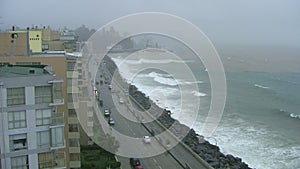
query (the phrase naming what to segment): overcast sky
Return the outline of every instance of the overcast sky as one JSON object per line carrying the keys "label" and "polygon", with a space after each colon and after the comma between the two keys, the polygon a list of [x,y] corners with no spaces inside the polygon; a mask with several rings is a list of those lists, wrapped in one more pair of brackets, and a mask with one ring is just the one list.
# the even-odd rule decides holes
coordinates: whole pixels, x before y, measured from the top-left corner
{"label": "overcast sky", "polygon": [[197,0],[191,0],[187,1],[179,0],[109,0],[105,2],[102,0],[0,0],[0,29],[3,30],[12,26],[16,25],[22,28],[30,27],[33,25],[49,25],[53,28],[62,28],[66,26],[69,28],[76,28],[84,24],[89,27],[97,29],[109,22],[122,16],[139,12],[166,12],[186,19],[195,24],[215,42],[219,43],[260,44],[272,44],[300,46],[300,0],[211,0],[207,1]]}

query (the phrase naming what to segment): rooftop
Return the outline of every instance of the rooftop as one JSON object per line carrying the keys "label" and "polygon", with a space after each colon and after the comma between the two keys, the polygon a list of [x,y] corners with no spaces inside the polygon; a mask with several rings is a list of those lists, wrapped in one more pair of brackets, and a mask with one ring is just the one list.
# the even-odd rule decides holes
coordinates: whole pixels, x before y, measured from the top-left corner
{"label": "rooftop", "polygon": [[7,77],[20,76],[35,75],[39,75],[50,74],[50,72],[45,69],[45,65],[1,65],[0,68],[0,77]]}

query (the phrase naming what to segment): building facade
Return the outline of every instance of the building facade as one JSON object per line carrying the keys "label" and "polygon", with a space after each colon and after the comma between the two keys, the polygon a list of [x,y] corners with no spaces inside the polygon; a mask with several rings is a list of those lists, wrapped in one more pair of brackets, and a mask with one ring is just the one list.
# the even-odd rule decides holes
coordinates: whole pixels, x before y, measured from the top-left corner
{"label": "building facade", "polygon": [[1,114],[0,119],[1,123],[0,130],[1,135],[0,139],[1,157],[1,168],[6,169],[29,168],[67,168],[66,157],[67,153],[66,148],[66,140],[64,132],[65,128],[64,121],[64,112],[62,112],[60,107],[64,105],[64,100],[62,96],[62,89],[63,79],[59,79],[54,76],[42,66],[1,66],[0,80],[1,108]]}
{"label": "building facade", "polygon": [[49,54],[41,55],[36,55],[28,57],[4,57],[0,58],[1,65],[7,64],[18,65],[49,65],[45,68],[54,73],[56,78],[63,79],[62,90],[62,97],[64,100],[64,104],[58,107],[59,111],[64,113],[64,137],[66,141],[65,148],[65,154],[66,168],[76,169],[81,167],[80,158],[80,151],[79,138],[80,136],[78,128],[79,124],[76,115],[74,106],[78,106],[78,104],[73,104],[71,100],[72,100],[71,96],[72,88],[76,88],[76,86],[71,86],[72,77],[73,78],[79,77],[78,72],[73,73],[74,70],[69,62],[74,62],[74,59],[68,59],[68,56],[63,53],[53,53]]}

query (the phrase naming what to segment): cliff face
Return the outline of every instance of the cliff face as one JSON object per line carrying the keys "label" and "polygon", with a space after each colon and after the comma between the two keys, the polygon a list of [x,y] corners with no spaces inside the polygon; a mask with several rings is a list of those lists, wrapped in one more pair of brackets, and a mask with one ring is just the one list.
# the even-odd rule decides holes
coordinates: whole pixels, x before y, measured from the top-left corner
{"label": "cliff face", "polygon": [[[209,165],[216,169],[249,169],[248,165],[241,160],[243,159],[230,155],[226,155],[220,152],[220,148],[218,146],[210,144],[208,141],[203,140],[199,140],[199,137],[193,129],[190,129],[187,135],[183,138],[182,142],[186,144],[189,147],[204,160],[208,162]],[[154,104],[145,94],[138,90],[136,86],[132,85],[129,85],[129,94],[134,101],[143,109],[148,110]],[[168,128],[175,123],[177,123],[180,125],[179,128],[187,128],[187,126],[179,123],[178,120],[172,118],[170,110],[161,109],[161,112],[164,112],[156,119],[166,128]],[[113,61],[106,55],[103,60],[106,62],[106,67],[112,75],[117,69],[117,67]],[[177,133],[172,133],[175,135]]]}

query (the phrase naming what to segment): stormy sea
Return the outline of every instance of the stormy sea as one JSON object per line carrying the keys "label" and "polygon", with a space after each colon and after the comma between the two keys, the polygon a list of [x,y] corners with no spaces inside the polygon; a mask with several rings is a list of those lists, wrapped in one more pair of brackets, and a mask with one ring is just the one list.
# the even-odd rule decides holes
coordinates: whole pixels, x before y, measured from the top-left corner
{"label": "stormy sea", "polygon": [[[226,104],[222,118],[217,128],[208,140],[213,144],[218,145],[223,153],[227,153],[239,157],[252,168],[261,169],[289,169],[300,168],[300,77],[300,73],[276,73],[253,71],[234,71],[230,72],[226,72],[227,91]],[[196,98],[200,98],[200,107],[196,121],[193,119],[190,120],[196,122],[186,124],[200,134],[206,116],[210,106],[211,96],[211,86],[207,70],[195,64],[187,62],[192,70],[196,80],[192,81],[187,77],[183,76],[178,76],[182,79],[174,79],[173,76],[163,71],[151,68],[158,64],[168,67],[178,74],[182,73],[179,68],[182,63],[169,59],[161,59],[157,60],[151,57],[146,57],[149,59],[127,59],[117,54],[111,56],[117,65],[121,65],[119,70],[123,77],[147,95],[155,102],[164,108],[171,110],[172,116],[180,121],[178,113],[188,113],[190,105],[181,107],[181,98],[178,85],[187,85],[197,84],[200,90],[194,90],[187,88],[182,92],[187,93]],[[134,70],[141,68],[138,66],[149,67],[136,74],[132,74]],[[164,95],[163,104],[160,95],[153,94],[153,90]]]}

